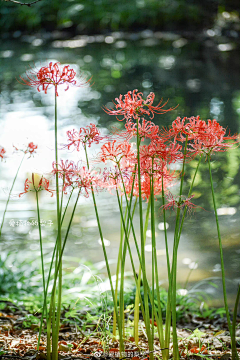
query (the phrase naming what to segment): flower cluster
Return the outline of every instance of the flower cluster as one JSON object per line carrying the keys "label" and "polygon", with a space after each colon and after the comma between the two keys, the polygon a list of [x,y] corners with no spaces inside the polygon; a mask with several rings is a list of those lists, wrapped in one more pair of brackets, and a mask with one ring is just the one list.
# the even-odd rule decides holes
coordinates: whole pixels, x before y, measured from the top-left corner
{"label": "flower cluster", "polygon": [[[187,207],[189,211],[197,207],[190,201],[193,196],[187,198],[183,196],[179,198],[173,196],[169,191],[170,187],[175,184],[179,173],[171,170],[171,165],[175,163],[182,163],[183,159],[191,159],[197,155],[203,153],[209,156],[214,152],[226,150],[232,146],[237,136],[226,136],[226,130],[214,120],[203,121],[199,116],[187,118],[176,117],[169,129],[161,129],[151,121],[155,114],[164,113],[173,109],[163,109],[166,103],[153,106],[155,95],[151,92],[145,100],[142,93],[134,90],[116,99],[115,110],[104,109],[110,115],[122,116],[126,120],[124,132],[115,131],[115,139],[101,135],[95,124],[91,124],[78,130],[67,131],[67,144],[63,146],[69,150],[73,147],[78,151],[102,142],[101,149],[93,162],[101,162],[107,165],[103,172],[90,171],[86,165],[68,160],[53,164],[52,174],[58,176],[62,183],[62,192],[67,193],[69,189],[79,188],[85,191],[85,196],[89,196],[89,191],[94,187],[95,189],[106,188],[110,191],[117,190],[122,196],[125,192],[129,197],[131,193],[138,198],[141,184],[141,195],[143,199],[149,199],[153,188],[154,197],[162,192],[163,188],[167,193],[165,209],[177,209]],[[49,84],[58,85],[67,82],[74,84],[74,73],[67,65],[60,74],[57,62],[53,66],[51,62],[48,68],[41,68],[42,79],[49,74]],[[139,156],[135,144],[131,140],[136,139],[137,135],[143,143],[139,148]],[[29,143],[27,151],[32,154],[38,146]],[[49,191],[47,181],[41,180],[40,188]],[[25,183],[25,193],[29,190],[30,181],[27,179]],[[42,88],[47,91],[47,86]],[[147,144],[143,142],[147,139]],[[183,152],[185,146],[185,155]]]}
{"label": "flower cluster", "polygon": [[167,102],[162,105],[162,100],[155,106],[153,106],[155,95],[152,91],[147,97],[145,101],[143,98],[143,94],[136,89],[128,92],[124,97],[124,99],[122,95],[115,99],[117,103],[112,102],[116,108],[116,110],[109,109],[106,107],[103,108],[105,112],[110,115],[119,116],[123,116],[122,120],[136,119],[142,116],[146,115],[150,116],[150,119],[153,119],[155,113],[158,114],[163,114],[173,109],[174,108],[167,109],[163,109]]}
{"label": "flower cluster", "polygon": [[59,62],[54,63],[50,62],[48,66],[41,67],[39,70],[31,69],[26,73],[26,78],[20,77],[24,84],[33,87],[37,87],[37,89],[40,93],[41,88],[47,95],[47,91],[50,86],[54,86],[55,90],[56,96],[58,96],[58,86],[62,85],[66,85],[65,91],[69,89],[69,85],[83,86],[87,84],[90,80],[86,81],[82,76],[81,78],[82,82],[77,82],[76,77],[76,72],[68,65],[61,67]]}
{"label": "flower cluster", "polygon": [[90,125],[89,125],[84,128],[80,128],[79,132],[74,129],[71,131],[67,131],[67,133],[69,144],[65,145],[69,150],[71,146],[74,145],[78,152],[80,149],[80,145],[88,144],[89,148],[93,142],[94,143],[99,144],[99,143],[103,138],[100,134],[99,130],[97,129],[96,125],[91,123]]}
{"label": "flower cluster", "polygon": [[20,151],[24,153],[24,154],[28,154],[30,155],[29,157],[35,153],[37,148],[39,147],[32,142],[30,142],[27,146],[27,147],[23,149],[17,148],[17,147],[13,145],[13,147],[14,147],[16,151]]}
{"label": "flower cluster", "polygon": [[65,194],[68,192],[68,189],[80,188],[80,189],[85,191],[85,197],[88,197],[92,186],[97,190],[98,182],[98,177],[95,172],[87,169],[87,167],[78,163],[76,164],[72,161],[69,162],[67,159],[65,162],[62,159],[61,162],[57,164],[54,161],[52,165],[53,167],[52,174],[54,175],[58,172],[59,177],[62,181],[62,189]]}
{"label": "flower cluster", "polygon": [[[35,184],[34,178],[34,174],[32,174],[32,181],[31,181],[27,178],[25,181],[24,188],[24,192],[20,193],[19,196],[19,197],[24,194],[30,191],[38,192],[42,190],[45,190],[52,194],[50,195],[53,196],[53,190],[50,190],[49,187],[49,180],[45,178],[42,176],[38,184],[39,185]],[[33,185],[32,188],[30,187],[31,183]]]}
{"label": "flower cluster", "polygon": [[226,136],[226,129],[221,126],[215,119],[209,120],[206,122],[200,119],[200,115],[196,117],[186,118],[181,119],[179,116],[172,124],[172,127],[167,131],[165,128],[160,134],[166,139],[173,139],[174,142],[178,142],[183,143],[187,141],[188,142],[188,146],[189,156],[191,153],[194,157],[199,154],[203,154],[210,155],[215,152],[222,152],[233,146],[237,139],[239,135]]}

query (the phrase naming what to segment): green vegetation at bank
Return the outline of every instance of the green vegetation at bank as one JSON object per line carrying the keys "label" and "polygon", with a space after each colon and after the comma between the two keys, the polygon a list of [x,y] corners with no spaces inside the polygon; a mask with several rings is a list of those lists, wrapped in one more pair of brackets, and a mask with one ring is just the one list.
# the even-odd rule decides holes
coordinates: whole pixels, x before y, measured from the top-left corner
{"label": "green vegetation at bank", "polygon": [[[163,0],[132,0],[128,1],[104,0],[88,0],[84,1],[78,0],[59,1],[55,0],[50,1],[42,0],[30,7],[18,5],[15,3],[0,1],[0,33],[19,31],[34,32],[45,29],[46,31],[65,30],[69,30],[73,33],[81,34],[84,33],[88,34],[109,31],[134,31],[149,28],[156,30],[165,30],[169,31],[182,30],[196,30],[206,28],[212,25],[218,13],[225,11],[239,13],[240,7],[238,0],[219,0],[213,1],[205,0],[200,2],[196,2],[189,0],[177,0],[173,1]],[[25,3],[30,1],[23,0]]]}
{"label": "green vegetation at bank", "polygon": [[[89,321],[88,316],[96,316],[104,312],[112,316],[113,310],[113,304],[110,293],[107,289],[108,280],[99,275],[100,272],[98,264],[94,265],[88,262],[82,262],[74,258],[66,258],[64,269],[63,300],[63,314],[67,321],[78,321],[80,314],[88,314],[85,321]],[[6,252],[2,252],[0,259],[0,308],[5,309],[6,301],[11,308],[11,302],[14,308],[23,306],[28,314],[33,314],[32,319],[27,315],[24,327],[31,327],[32,323],[36,323],[36,317],[41,315],[42,297],[42,275],[40,269],[33,260],[29,253],[26,252],[20,256],[15,253]],[[220,308],[216,309],[208,307],[208,297],[204,291],[180,289],[177,295],[177,321],[181,323],[191,322],[192,318],[196,317],[200,317],[209,321],[219,318],[223,318],[225,314],[224,308]],[[133,320],[134,305],[135,299],[136,289],[133,283],[133,279],[126,277],[125,283],[126,289],[124,296],[124,302],[126,317]],[[163,318],[165,318],[167,302],[167,291],[161,287],[161,300],[163,312]],[[157,297],[155,294],[155,306],[157,306]],[[143,300],[143,288],[141,288],[141,294]],[[149,307],[151,311],[151,306],[149,301]]]}

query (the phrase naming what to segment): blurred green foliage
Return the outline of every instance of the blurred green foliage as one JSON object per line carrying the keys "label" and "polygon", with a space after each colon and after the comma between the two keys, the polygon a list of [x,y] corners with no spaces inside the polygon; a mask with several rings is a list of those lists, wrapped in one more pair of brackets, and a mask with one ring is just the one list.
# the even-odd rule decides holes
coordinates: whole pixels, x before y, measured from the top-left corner
{"label": "blurred green foliage", "polygon": [[[75,33],[96,33],[104,31],[113,31],[124,30],[129,31],[150,28],[156,30],[160,29],[169,30],[174,30],[178,29],[187,30],[195,30],[210,25],[213,21],[219,11],[231,11],[240,9],[239,3],[234,0],[204,0],[200,2],[195,2],[192,0],[176,0],[172,1],[164,0],[87,0],[83,1],[75,0],[61,1],[53,0],[51,1],[43,0],[29,7],[3,1],[0,2],[0,33],[12,31],[37,31],[41,29],[48,31],[68,29]],[[30,1],[22,0],[22,2],[32,2]]]}

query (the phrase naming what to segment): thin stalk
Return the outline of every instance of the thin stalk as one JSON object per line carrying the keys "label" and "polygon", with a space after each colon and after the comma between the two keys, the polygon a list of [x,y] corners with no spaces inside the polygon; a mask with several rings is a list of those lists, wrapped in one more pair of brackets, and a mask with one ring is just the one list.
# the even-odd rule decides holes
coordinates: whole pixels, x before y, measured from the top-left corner
{"label": "thin stalk", "polygon": [[[123,235],[123,228],[122,221],[121,219],[120,232],[120,242],[119,247],[117,264],[116,275],[116,279],[115,296],[116,301],[117,303],[118,285],[119,271],[122,254]],[[113,336],[116,336],[116,324],[117,326],[116,319],[116,312],[114,308],[113,321]],[[125,212],[124,221],[126,220],[127,210]],[[122,206],[122,198],[121,200],[121,208]]]}
{"label": "thin stalk", "polygon": [[[122,324],[122,334],[118,334],[120,335],[120,337],[124,338],[125,336],[125,325],[124,306],[124,272],[126,255],[127,251],[126,236],[125,234],[124,241],[121,257],[121,269],[120,288],[120,297],[119,302],[120,312],[119,310],[120,317],[120,321]],[[121,218],[122,227],[124,227],[124,222],[126,220]],[[127,236],[129,236],[128,227],[127,229]],[[121,210],[120,208],[120,212],[122,212],[122,207],[120,202]],[[125,216],[127,213],[126,211]]]}
{"label": "thin stalk", "polygon": [[148,338],[150,355],[150,359],[153,360],[153,348],[152,343],[153,345],[152,338],[150,328],[149,310],[148,301],[147,287],[146,276],[145,254],[144,238],[143,227],[143,211],[142,202],[141,183],[141,179],[140,158],[140,147],[139,126],[139,118],[137,118],[137,156],[138,172],[138,176],[139,198],[139,208],[140,228],[141,250],[142,269],[143,275],[143,280],[144,298],[145,312],[146,320],[145,324]]}
{"label": "thin stalk", "polygon": [[[58,360],[58,338],[60,322],[61,310],[62,285],[62,260],[59,259],[59,263],[58,286],[58,301],[57,305],[56,322],[54,318],[53,321],[53,328],[52,345],[53,347],[52,352],[53,360]],[[60,210],[59,191],[58,172],[56,170],[56,186],[57,208],[57,216],[58,238],[58,244],[57,251],[58,257],[56,257],[56,265],[61,252],[62,247],[61,238],[61,215]],[[55,153],[56,169],[58,170],[58,151],[57,130],[57,89],[55,86]],[[57,265],[54,269],[56,270]],[[55,317],[53,312],[53,317]]]}
{"label": "thin stalk", "polygon": [[[50,344],[50,334],[51,320],[51,316],[54,317],[54,312],[53,314],[54,307],[54,303],[56,288],[56,286],[58,278],[58,274],[61,268],[63,254],[67,240],[70,229],[74,215],[78,201],[81,192],[81,188],[80,187],[74,206],[73,211],[71,215],[67,230],[65,236],[61,250],[58,257],[58,263],[57,263],[54,275],[54,280],[51,298],[50,304],[49,317],[47,325],[48,331],[47,335],[49,344]],[[56,336],[56,328],[55,331],[54,335]],[[52,350],[52,355],[54,355],[54,353]],[[52,335],[52,339],[54,339],[53,337]],[[50,360],[50,359],[51,358],[47,359]]]}
{"label": "thin stalk", "polygon": [[[104,242],[101,226],[98,212],[97,207],[94,190],[93,191],[93,186],[91,186],[91,190],[94,206],[95,211],[95,215],[97,220],[99,232],[100,237],[104,255],[109,280],[111,289],[112,296],[116,313],[117,322],[119,331],[119,333],[122,333],[121,323],[117,312],[117,303],[115,299],[114,293],[114,289],[113,287],[111,273],[108,261],[108,259]],[[84,144],[84,147],[87,165],[87,166],[89,170],[89,162],[87,153],[86,144]],[[122,340],[120,338],[120,351],[121,353],[124,349],[124,345]]]}
{"label": "thin stalk", "polygon": [[168,241],[167,236],[166,219],[166,211],[164,207],[165,203],[164,185],[163,178],[163,173],[162,176],[162,201],[163,211],[164,227],[165,243],[166,253],[167,263],[168,277],[169,280],[170,276],[170,263],[169,256]]}
{"label": "thin stalk", "polygon": [[[48,297],[47,296],[45,283],[45,279],[44,262],[43,254],[42,237],[41,231],[40,214],[39,205],[38,192],[35,187],[37,206],[37,210],[38,222],[39,234],[40,246],[41,258],[42,276],[43,282],[44,298]],[[47,308],[46,302],[45,304],[45,308],[43,308],[43,314],[45,310],[46,315],[46,319],[48,319]]]}
{"label": "thin stalk", "polygon": [[226,287],[225,278],[225,273],[223,257],[223,253],[221,237],[219,223],[217,212],[217,210],[215,196],[213,184],[211,169],[210,155],[208,155],[208,160],[209,170],[210,180],[212,195],[214,209],[218,235],[221,264],[222,279],[223,291],[224,300],[225,308],[230,335],[232,334],[232,329],[229,312],[227,301]]}
{"label": "thin stalk", "polygon": [[[154,197],[154,188],[153,169],[153,162],[154,160],[152,158],[152,173],[150,177],[150,195],[151,199],[148,200],[151,202],[151,229],[152,249],[152,342],[154,339],[154,308],[155,310],[154,298],[155,290],[154,292],[155,280],[155,274],[154,272],[155,266],[154,267],[155,262],[154,256],[156,253],[156,248],[155,229],[155,216]],[[152,346],[153,348],[153,343]]]}
{"label": "thin stalk", "polygon": [[[177,212],[175,228],[174,241],[173,251],[172,268],[171,280],[172,284],[172,291],[171,302],[172,316],[173,338],[173,347],[174,359],[177,360],[179,359],[178,340],[177,341],[176,319],[176,288],[177,266],[177,254],[179,242],[179,237],[178,237],[180,221],[180,208],[178,208]],[[180,185],[179,198],[180,200],[182,195],[183,189],[183,184],[185,167],[186,157],[187,146],[188,140],[188,136],[186,136],[185,146],[184,147],[183,162],[181,180]]]}
{"label": "thin stalk", "polygon": [[[54,258],[57,247],[57,238],[56,240],[54,249],[50,265],[50,267],[47,281],[46,288],[46,296],[44,296],[44,300],[43,309],[47,306],[47,296],[50,279],[53,265]],[[43,319],[44,315],[44,311],[43,310],[41,317],[39,331],[38,339],[37,350],[39,350],[41,334],[42,332]],[[72,189],[63,215],[61,221],[61,226],[62,226],[69,203],[74,189]],[[51,320],[51,316],[49,314],[50,318]],[[47,322],[48,324],[48,321]]]}
{"label": "thin stalk", "polygon": [[[137,289],[139,290],[138,294],[140,301],[144,322],[146,322],[145,312],[141,295],[140,294],[140,288],[138,285],[138,279],[136,273],[135,267],[134,264],[130,247],[128,239],[128,238],[126,235],[128,249],[131,263],[133,271],[135,281]],[[123,214],[121,210],[121,208],[119,205],[120,211],[120,213],[123,220]],[[127,233],[126,230],[125,224],[123,222],[123,226],[124,228],[125,234]],[[150,294],[150,289],[147,282],[148,290],[149,296]],[[155,316],[157,321],[158,321],[158,317],[156,312],[155,311]],[[120,201],[118,192],[117,191],[118,198],[118,202],[120,205]],[[150,302],[152,306],[152,301],[151,296],[149,297],[150,301]],[[139,259],[140,261],[141,263],[141,259]]]}
{"label": "thin stalk", "polygon": [[[158,307],[158,317],[156,317],[157,326],[159,337],[160,342],[160,346],[163,350],[164,346],[164,337],[163,328],[162,313],[160,297],[160,293],[158,277],[157,255],[156,250],[155,226],[155,216],[154,189],[153,166],[154,159],[152,159],[152,169],[150,194],[151,210],[151,223],[152,245],[152,311],[153,309],[152,314],[154,314],[154,282],[156,282],[156,288]],[[154,315],[152,315],[152,324],[153,340],[154,338]],[[154,267],[155,269],[155,274],[156,280],[154,280]],[[163,357],[165,357],[165,352],[163,352]]]}
{"label": "thin stalk", "polygon": [[65,181],[65,174],[63,174],[63,179],[62,192],[61,197],[60,212],[60,217],[62,213],[63,202],[63,198],[64,190],[63,192]]}
{"label": "thin stalk", "polygon": [[[129,239],[126,227],[124,223],[123,222],[123,226],[127,242],[128,250],[132,267],[134,277],[136,285],[137,287],[138,283],[138,279],[135,268],[132,256],[131,247],[130,249]],[[140,288],[138,288],[139,292],[139,296],[141,305],[142,313],[144,321],[144,322],[146,321],[144,308],[142,299],[140,293]],[[117,190],[117,194],[118,204],[120,204],[120,197],[118,192]],[[123,218],[123,214],[120,207],[120,213],[122,220]]]}
{"label": "thin stalk", "polygon": [[[138,345],[139,337],[138,331],[139,317],[139,300],[140,302],[139,295],[140,291],[141,275],[141,265],[139,264],[138,278],[138,282],[136,288],[135,302],[134,313],[134,336],[135,344]],[[144,233],[144,245],[146,241],[146,234],[148,226],[150,209],[151,202],[149,200],[145,218]]]}
{"label": "thin stalk", "polygon": [[[142,261],[138,246],[136,236],[132,219],[130,211],[128,211],[131,227],[132,232],[136,248],[141,269],[143,268],[142,263]],[[125,185],[123,179],[123,178],[119,164],[118,163],[119,171],[121,176],[124,192],[126,200],[126,203],[129,209],[129,203],[127,197]],[[146,272],[143,272],[143,276],[144,280],[147,285],[147,289],[149,296],[150,303],[152,303],[151,294],[150,288],[146,277]],[[131,250],[129,246],[129,250],[130,260],[131,258]],[[145,241],[146,237],[144,234],[144,250],[145,248]],[[155,316],[157,320],[158,316],[157,315],[155,311]],[[137,281],[136,285],[137,289],[139,287]],[[146,321],[145,319],[145,315],[143,315],[144,319],[144,323]],[[142,307],[142,313],[144,313],[144,309]],[[149,332],[150,330],[150,325],[148,322],[149,328]],[[142,300],[140,297],[141,305],[142,303],[141,299]],[[132,265],[133,269],[135,268]]]}
{"label": "thin stalk", "polygon": [[[120,242],[118,258],[117,267],[116,283],[115,294],[116,302],[117,300],[117,296],[118,280],[120,264],[120,262],[122,247],[123,237],[124,233],[122,219],[121,220],[121,238]],[[115,337],[116,333],[116,317],[115,310],[114,308],[113,325],[113,334]],[[136,201],[135,201],[132,213],[132,217],[133,217],[135,212],[137,202],[137,198]],[[126,208],[124,218],[124,222],[126,221],[127,211],[127,209]],[[130,233],[130,229],[128,229],[128,237]],[[122,206],[122,197],[121,199],[121,208]]]}
{"label": "thin stalk", "polygon": [[176,320],[176,287],[177,257],[178,244],[177,243],[177,237],[180,219],[180,209],[178,208],[177,212],[175,228],[174,242],[173,249],[172,267],[171,276],[171,287],[170,291],[172,291],[171,298],[172,323],[173,333],[173,349],[174,359],[177,360],[179,359],[178,343],[177,339]]}
{"label": "thin stalk", "polygon": [[10,190],[9,193],[5,208],[3,215],[2,221],[0,229],[0,237],[1,237],[3,225],[4,223],[5,217],[7,210],[11,195],[12,191],[18,175],[20,169],[26,154],[24,153],[23,157],[22,158],[18,168],[15,176]]}

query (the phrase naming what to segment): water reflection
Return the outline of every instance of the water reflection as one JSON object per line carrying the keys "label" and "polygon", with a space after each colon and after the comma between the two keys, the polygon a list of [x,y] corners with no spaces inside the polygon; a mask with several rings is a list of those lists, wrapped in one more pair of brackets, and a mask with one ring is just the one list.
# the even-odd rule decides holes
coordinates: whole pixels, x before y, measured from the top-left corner
{"label": "water reflection", "polygon": [[[21,169],[7,213],[2,247],[18,247],[24,249],[30,246],[32,251],[38,252],[38,231],[35,225],[10,227],[9,220],[37,220],[35,197],[28,194],[19,200],[18,194],[23,191],[24,180],[31,172],[48,175],[54,157],[54,102],[53,91],[49,91],[47,95],[20,84],[15,80],[26,71],[27,61],[40,66],[51,60],[69,64],[80,74],[80,68],[88,77],[93,76],[94,84],[89,88],[79,88],[71,87],[68,92],[59,88],[59,97],[58,102],[60,158],[78,161],[84,158],[83,153],[61,151],[66,140],[66,131],[79,128],[92,122],[99,125],[105,134],[112,125],[120,127],[124,125],[103,112],[102,106],[110,106],[115,97],[137,88],[146,95],[153,90],[156,94],[157,100],[169,98],[169,106],[179,105],[175,111],[155,119],[157,124],[167,126],[178,116],[184,117],[200,114],[203,119],[214,117],[233,132],[239,131],[240,96],[239,81],[240,67],[237,50],[227,44],[216,44],[213,32],[208,34],[211,47],[207,42],[195,43],[176,34],[145,31],[137,34],[124,34],[117,32],[110,35],[80,36],[73,39],[57,39],[50,43],[35,37],[24,37],[24,42],[2,43],[1,48],[0,100],[1,108],[0,118],[1,126],[0,144],[5,147],[9,155],[5,163],[1,163],[0,202],[0,210],[3,211],[9,188],[16,171],[16,163],[21,162],[17,154],[12,154],[12,145],[32,141],[38,144],[39,150],[34,158],[26,159]],[[216,228],[212,205],[207,164],[203,161],[195,183],[195,203],[204,210],[197,209],[195,213],[187,218],[184,227],[179,249],[178,276],[179,283],[183,286],[187,280],[191,283],[220,274],[219,267],[220,260]],[[213,175],[217,196],[217,204],[224,249],[224,258],[228,279],[239,279],[239,264],[240,238],[239,215],[240,206],[239,191],[239,182],[240,154],[239,149],[234,149],[228,153],[216,155],[213,159]],[[66,256],[79,256],[97,262],[104,260],[91,199],[81,198],[66,250]],[[112,261],[111,270],[115,271],[119,240],[120,222],[117,203],[114,197],[107,193],[99,193],[97,199],[108,255]],[[163,225],[160,200],[156,203],[157,215],[156,236],[160,278],[163,283],[167,278]],[[55,201],[47,194],[41,194],[41,216],[43,220],[55,222]],[[54,225],[44,227],[45,237],[45,250],[50,251],[54,245],[56,235]],[[167,218],[168,240],[171,249],[174,236],[174,213],[168,213]],[[185,186],[186,191],[198,162],[194,161],[187,165]],[[150,242],[151,238],[147,237],[146,246],[146,261],[151,264]],[[93,146],[90,155],[93,159],[96,155],[98,148]],[[134,252],[134,261],[138,264],[137,256]],[[127,271],[132,269],[127,260]],[[132,238],[130,247],[134,248],[134,243]],[[135,221],[138,237],[138,223]],[[73,207],[74,197],[69,206]],[[147,272],[151,277],[151,267]],[[230,290],[234,294],[234,285]]]}

